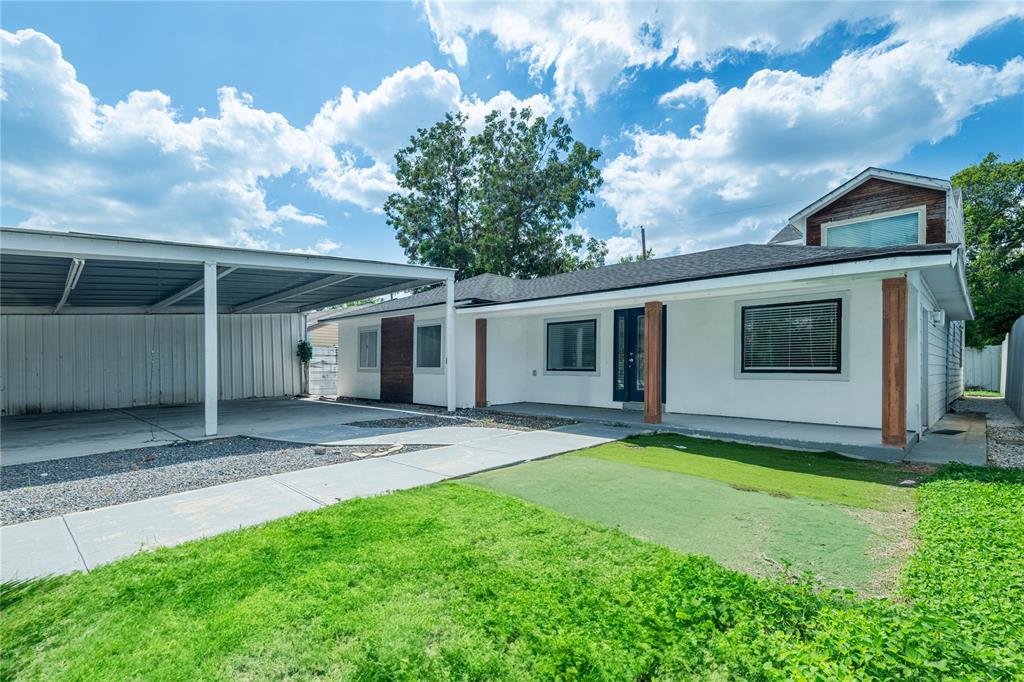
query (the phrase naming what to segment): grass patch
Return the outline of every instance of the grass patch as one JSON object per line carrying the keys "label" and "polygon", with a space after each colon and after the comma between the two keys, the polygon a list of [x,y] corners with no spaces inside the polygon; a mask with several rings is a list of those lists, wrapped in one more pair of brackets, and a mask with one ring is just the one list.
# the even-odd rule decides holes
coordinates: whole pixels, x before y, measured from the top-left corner
{"label": "grass patch", "polygon": [[735,488],[732,484],[586,456],[564,456],[471,476],[466,482],[511,494],[583,520],[596,522],[686,553],[707,555],[727,567],[764,577],[792,574],[811,574],[829,587],[853,589],[860,593],[882,594],[896,585],[880,585],[875,576],[890,572],[882,545],[893,541],[847,511],[845,507],[778,493],[765,494]]}
{"label": "grass patch", "polygon": [[998,391],[983,389],[968,389],[964,391],[964,396],[969,397],[1002,397],[1002,394]]}
{"label": "grass patch", "polygon": [[857,507],[887,511],[904,511],[913,509],[914,490],[897,486],[901,480],[922,478],[921,467],[861,461],[830,453],[807,453],[768,447],[747,445],[668,434],[657,434],[607,444],[579,453],[586,456],[631,465],[701,477],[724,482],[741,489],[756,490],[772,494],[796,496]]}
{"label": "grass patch", "polygon": [[327,679],[357,680],[546,679],[1019,679],[1024,673],[1021,624],[1024,498],[1022,475],[995,475],[962,467],[946,469],[921,488],[920,546],[904,585],[909,604],[857,599],[754,578],[721,567],[706,558],[688,556],[491,491],[465,484],[444,484],[366,500],[356,500],[249,529],[138,556],[80,575],[5,587],[0,624],[0,678],[60,680]]}

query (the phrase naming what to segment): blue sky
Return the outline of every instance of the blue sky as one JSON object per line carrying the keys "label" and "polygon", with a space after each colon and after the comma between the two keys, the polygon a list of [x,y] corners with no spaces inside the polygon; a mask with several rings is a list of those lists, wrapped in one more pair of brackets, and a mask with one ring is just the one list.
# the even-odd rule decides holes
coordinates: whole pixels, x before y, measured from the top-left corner
{"label": "blue sky", "polygon": [[634,251],[640,224],[659,255],[765,240],[798,208],[869,164],[944,177],[994,151],[1007,158],[1024,156],[1024,9],[1021,4],[660,4],[310,3],[4,3],[1,223],[312,251],[353,257],[405,260],[379,208],[394,184],[390,159],[411,133],[459,107],[477,124],[489,109],[530,104],[538,114],[566,116],[578,138],[602,151],[603,189],[576,228],[608,240],[613,257]]}

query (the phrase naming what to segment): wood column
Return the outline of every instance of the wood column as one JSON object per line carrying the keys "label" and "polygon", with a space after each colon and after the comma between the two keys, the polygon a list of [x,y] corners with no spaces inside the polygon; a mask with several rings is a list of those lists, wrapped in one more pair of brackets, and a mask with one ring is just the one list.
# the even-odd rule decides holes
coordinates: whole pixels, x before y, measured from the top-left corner
{"label": "wood column", "polygon": [[644,422],[653,424],[662,423],[662,370],[664,359],[662,354],[663,320],[663,304],[659,302],[646,302],[644,316],[645,333],[644,338],[645,368],[644,387]]}
{"label": "wood column", "polygon": [[907,365],[908,287],[905,276],[882,280],[882,443],[886,445],[904,447],[906,443]]}
{"label": "wood column", "polygon": [[478,408],[486,407],[487,403],[487,319],[476,319],[475,324],[475,405]]}

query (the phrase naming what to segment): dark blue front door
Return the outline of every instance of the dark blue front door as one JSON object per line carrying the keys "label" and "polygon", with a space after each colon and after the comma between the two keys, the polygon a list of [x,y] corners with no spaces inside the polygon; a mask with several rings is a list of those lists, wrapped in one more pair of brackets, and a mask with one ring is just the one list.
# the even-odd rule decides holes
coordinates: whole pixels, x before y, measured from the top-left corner
{"label": "dark blue front door", "polygon": [[[625,402],[642,402],[644,398],[645,368],[644,345],[645,322],[644,307],[614,310],[614,337],[613,400]],[[663,307],[663,321],[662,352],[664,360],[665,346],[665,311]],[[666,363],[662,361],[663,375],[662,382],[664,399],[664,368]]]}

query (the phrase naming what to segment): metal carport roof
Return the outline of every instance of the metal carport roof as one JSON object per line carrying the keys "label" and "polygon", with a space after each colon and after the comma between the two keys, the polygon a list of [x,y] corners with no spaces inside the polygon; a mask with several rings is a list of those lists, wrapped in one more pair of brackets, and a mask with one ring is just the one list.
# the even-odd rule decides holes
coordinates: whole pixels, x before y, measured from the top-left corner
{"label": "metal carport roof", "polygon": [[[299,313],[442,281],[446,283],[446,327],[454,329],[454,270],[441,268],[314,255],[202,245],[104,235],[0,227],[0,313],[5,315],[130,314],[203,313],[203,342],[205,433],[211,436],[217,434],[218,356],[218,314],[267,313]],[[448,409],[455,410],[454,372],[447,371]],[[455,358],[455,333],[446,336],[446,358]]]}
{"label": "metal carport roof", "polygon": [[218,263],[217,307],[219,313],[272,312],[303,312],[446,280],[454,274],[448,269],[313,255],[231,248],[79,233],[0,228],[0,303],[5,314],[102,313],[194,313],[203,311],[203,263]]}

